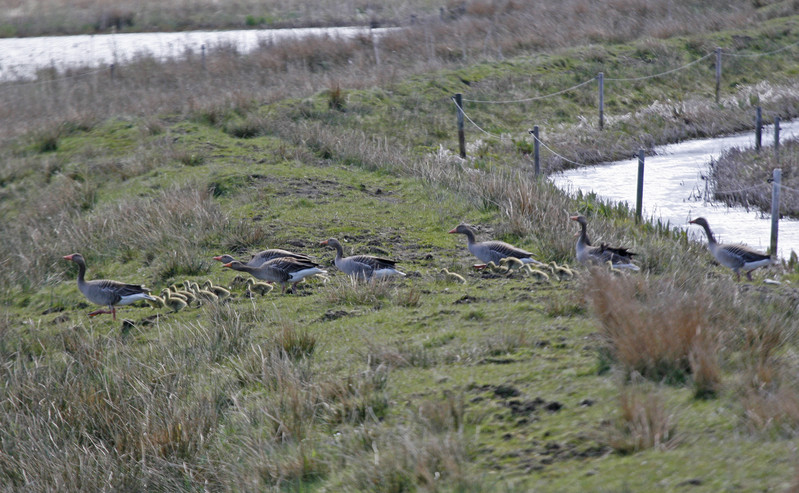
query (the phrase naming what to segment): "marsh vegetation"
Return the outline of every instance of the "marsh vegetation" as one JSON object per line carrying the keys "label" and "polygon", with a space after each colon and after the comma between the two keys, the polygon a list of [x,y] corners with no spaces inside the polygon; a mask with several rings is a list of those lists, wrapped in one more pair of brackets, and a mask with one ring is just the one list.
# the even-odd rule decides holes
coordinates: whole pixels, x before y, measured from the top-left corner
{"label": "marsh vegetation", "polygon": [[[446,6],[448,18],[411,26],[401,35],[380,40],[381,65],[369,38],[333,46],[322,39],[268,48],[246,57],[229,50],[211,55],[205,71],[193,59],[162,65],[146,57],[120,69],[115,81],[42,73],[38,84],[2,84],[2,158],[0,178],[0,484],[9,491],[94,490],[540,491],[781,489],[796,486],[793,446],[799,427],[796,265],[782,262],[743,284],[683,234],[662,224],[634,221],[628,206],[603,203],[592,196],[570,196],[532,174],[525,132],[533,123],[545,125],[548,142],[582,161],[604,159],[643,146],[745,128],[755,103],[784,118],[797,114],[793,48],[764,58],[743,58],[727,66],[723,102],[713,103],[712,64],[698,65],[675,80],[619,81],[606,102],[610,117],[603,131],[596,128],[593,92],[508,106],[477,105],[481,124],[504,139],[470,137],[470,159],[458,159],[451,94],[466,91],[482,99],[515,99],[571,86],[603,70],[622,78],[656,73],[701,57],[719,44],[743,51],[769,51],[797,41],[793,3],[658,2],[654,1],[547,3],[534,12],[520,2],[472,2]],[[211,258],[224,252],[240,257],[267,247],[289,248],[313,255],[334,275],[300,284],[296,295],[246,296],[239,286],[228,301],[178,311],[123,307],[117,320],[85,317],[88,307],[75,286],[75,267],[60,257],[79,250],[87,259],[89,277],[144,282],[156,291],[187,279],[233,286],[234,275]],[[474,271],[471,253],[447,231],[461,222],[476,224],[479,236],[502,239],[578,272],[574,277],[541,279]],[[574,258],[574,212],[588,216],[594,241],[626,244],[639,253],[640,274],[621,274],[578,266]],[[383,282],[352,282],[332,267],[332,256],[318,241],[332,237],[342,240],[346,250],[394,257],[407,277]],[[465,278],[465,284],[437,275],[444,268]],[[566,165],[554,156],[545,156],[548,171]]]}

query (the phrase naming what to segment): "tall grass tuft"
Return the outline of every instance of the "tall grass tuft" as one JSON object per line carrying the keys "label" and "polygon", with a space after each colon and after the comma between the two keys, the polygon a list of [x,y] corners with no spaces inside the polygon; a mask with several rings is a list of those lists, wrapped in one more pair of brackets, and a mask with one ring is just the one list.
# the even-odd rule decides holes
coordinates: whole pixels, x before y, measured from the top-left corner
{"label": "tall grass tuft", "polygon": [[687,285],[671,279],[655,279],[634,275],[617,277],[601,268],[593,268],[584,284],[584,289],[596,315],[602,324],[602,333],[608,354],[629,374],[637,373],[654,380],[680,384],[694,374],[703,393],[718,386],[721,373],[715,356],[718,348],[719,328],[723,326],[726,315],[716,304],[704,285],[686,290]]}
{"label": "tall grass tuft", "polygon": [[623,388],[619,396],[619,415],[614,429],[611,433],[609,443],[613,449],[622,454],[629,454],[648,449],[664,450],[674,447],[677,442],[675,417],[666,407],[663,396],[655,392],[645,392],[639,389],[631,388]]}

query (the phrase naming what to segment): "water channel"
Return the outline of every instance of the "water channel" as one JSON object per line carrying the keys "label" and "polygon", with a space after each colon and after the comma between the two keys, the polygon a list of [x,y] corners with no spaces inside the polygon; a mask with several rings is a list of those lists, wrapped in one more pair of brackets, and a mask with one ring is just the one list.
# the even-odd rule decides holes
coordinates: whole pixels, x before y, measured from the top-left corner
{"label": "water channel", "polygon": [[28,79],[34,77],[37,70],[52,67],[60,71],[81,66],[105,67],[113,63],[124,63],[139,55],[150,55],[161,61],[182,58],[187,52],[200,53],[204,45],[209,51],[219,46],[232,46],[240,53],[246,53],[264,44],[310,36],[323,36],[347,38],[364,35],[379,35],[392,28],[346,27],[330,28],[312,28],[257,30],[173,32],[163,33],[136,33],[15,38],[0,39],[0,80]]}
{"label": "water channel", "polygon": [[[735,147],[742,148],[755,147],[755,136],[753,131],[717,138],[693,140],[655,148],[657,155],[645,157],[643,201],[643,216],[670,222],[671,226],[686,229],[693,240],[706,241],[702,229],[687,223],[690,219],[703,216],[707,219],[718,241],[734,243],[741,242],[764,251],[769,247],[771,226],[770,214],[709,201],[706,191],[706,182],[702,177],[708,175],[710,162],[719,156],[723,150]],[[616,202],[626,202],[634,208],[636,201],[636,184],[638,169],[638,158],[571,170],[551,175],[550,179],[559,187],[571,193],[579,190],[585,193],[594,192],[601,197]],[[778,257],[787,258],[792,250],[799,252],[799,221],[782,218],[779,225]],[[780,139],[795,138],[799,133],[799,121],[781,123]],[[773,126],[763,129],[763,152],[773,152],[773,148],[765,145],[773,140]],[[796,192],[782,190],[783,194]]]}

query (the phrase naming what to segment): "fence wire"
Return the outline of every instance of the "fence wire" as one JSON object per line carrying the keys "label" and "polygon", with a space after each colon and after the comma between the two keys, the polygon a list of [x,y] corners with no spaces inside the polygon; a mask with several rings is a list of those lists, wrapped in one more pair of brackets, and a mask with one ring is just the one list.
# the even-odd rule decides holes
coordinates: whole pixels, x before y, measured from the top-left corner
{"label": "fence wire", "polygon": [[544,99],[560,95],[591,83],[596,80],[596,76],[590,79],[568,88],[554,93],[527,98],[512,100],[495,101],[487,100],[480,100],[462,99],[466,102],[480,103],[497,104],[516,103],[527,102]]}

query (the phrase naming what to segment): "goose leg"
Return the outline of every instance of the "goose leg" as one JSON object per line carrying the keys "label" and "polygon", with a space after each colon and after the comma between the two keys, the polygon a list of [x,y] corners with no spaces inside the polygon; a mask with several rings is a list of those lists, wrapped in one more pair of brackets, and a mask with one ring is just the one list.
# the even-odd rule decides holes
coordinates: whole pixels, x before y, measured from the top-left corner
{"label": "goose leg", "polygon": [[[114,312],[102,309],[98,309],[88,314],[89,317],[93,317],[102,314],[107,314],[112,313]],[[115,317],[115,312],[114,315]]]}

